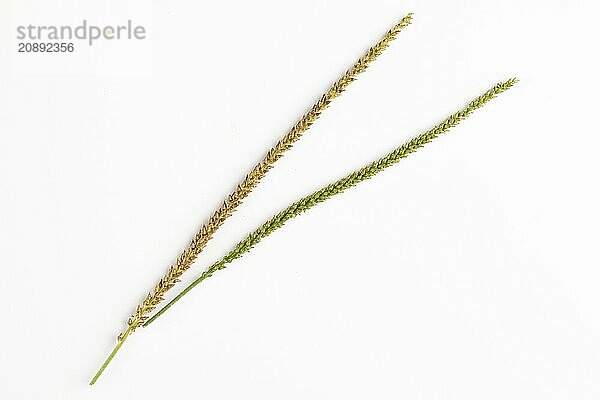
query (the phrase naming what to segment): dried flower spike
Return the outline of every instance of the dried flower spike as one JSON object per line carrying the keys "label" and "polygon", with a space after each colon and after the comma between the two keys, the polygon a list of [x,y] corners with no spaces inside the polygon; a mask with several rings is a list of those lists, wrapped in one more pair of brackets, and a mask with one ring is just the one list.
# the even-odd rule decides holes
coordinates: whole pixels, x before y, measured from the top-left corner
{"label": "dried flower spike", "polygon": [[241,241],[224,257],[214,264],[170,302],[145,323],[144,327],[150,324],[201,282],[212,275],[217,271],[225,268],[230,263],[250,250],[263,239],[284,225],[284,223],[316,205],[375,175],[406,157],[459,123],[477,109],[483,106],[497,95],[507,90],[518,81],[514,78],[505,82],[497,84],[485,93],[474,100],[464,109],[450,116],[444,121],[432,129],[414,138],[382,158],[370,164],[294,203],[268,221]]}
{"label": "dried flower spike", "polygon": [[128,319],[128,329],[119,335],[117,345],[89,384],[94,384],[121,346],[124,340],[148,319],[148,316],[164,298],[165,294],[179,281],[181,277],[190,267],[218,229],[224,222],[236,209],[284,153],[293,146],[319,117],[322,112],[328,107],[332,100],[342,94],[345,90],[388,46],[404,28],[412,22],[412,13],[409,13],[397,24],[388,31],[381,41],[369,49],[365,55],[361,58],[336,82],[329,89],[293,127],[265,156],[227,198],[197,233],[189,244],[164,276],[136,309],[135,313]]}
{"label": "dried flower spike", "polygon": [[329,105],[333,99],[337,97],[367,68],[370,63],[376,59],[403,28],[410,24],[413,14],[408,14],[384,36],[382,40],[374,46],[345,73],[296,124],[266,155],[254,168],[229,196],[196,235],[187,248],[179,257],[176,262],[137,308],[135,314],[129,319],[128,324],[132,331],[143,324],[149,314],[164,298],[165,293],[177,283],[184,272],[189,269],[199,254],[217,230],[257,185],[275,163],[302,135],[318,119],[320,115]]}

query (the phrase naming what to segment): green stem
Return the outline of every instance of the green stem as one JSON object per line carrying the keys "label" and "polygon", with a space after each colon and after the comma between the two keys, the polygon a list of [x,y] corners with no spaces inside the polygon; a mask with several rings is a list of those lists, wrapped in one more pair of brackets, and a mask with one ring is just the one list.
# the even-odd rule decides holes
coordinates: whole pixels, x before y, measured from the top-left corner
{"label": "green stem", "polygon": [[91,381],[90,385],[96,384],[95,383],[104,371],[108,365],[112,360],[123,344],[132,331],[130,326],[125,332],[116,345],[105,361],[100,368]]}
{"label": "green stem", "polygon": [[173,299],[169,303],[163,307],[154,315],[143,324],[143,327],[145,327],[152,323],[152,322],[170,308],[174,304],[178,301],[191,290],[200,283],[208,277],[214,272],[212,267],[206,271],[198,278],[194,281]]}

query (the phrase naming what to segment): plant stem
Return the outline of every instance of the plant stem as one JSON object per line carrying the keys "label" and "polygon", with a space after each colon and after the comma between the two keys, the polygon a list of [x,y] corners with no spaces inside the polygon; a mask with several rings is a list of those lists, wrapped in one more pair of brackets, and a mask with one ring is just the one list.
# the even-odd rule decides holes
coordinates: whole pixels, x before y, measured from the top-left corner
{"label": "plant stem", "polygon": [[204,273],[170,302],[144,323],[144,328],[151,323],[198,284],[218,271],[225,268],[231,262],[249,251],[264,238],[283,226],[285,222],[295,217],[316,205],[377,174],[405,158],[434,139],[457,125],[479,108],[483,106],[497,95],[507,90],[518,81],[514,78],[497,84],[486,92],[469,103],[467,107],[451,115],[442,122],[430,130],[413,138],[390,153],[343,178],[309,195],[294,203],[266,222],[259,228],[250,234],[236,245],[227,255],[207,269]]}
{"label": "plant stem", "polygon": [[96,384],[95,383],[102,374],[108,365],[112,360],[123,344],[129,335],[133,331],[130,326],[119,339],[117,343],[114,348],[100,368],[91,381],[90,385]]}
{"label": "plant stem", "polygon": [[180,299],[192,289],[208,277],[211,275],[204,273],[202,275],[180,293],[166,305],[162,308],[142,325],[144,327],[148,326],[152,322],[166,311],[175,303]]}

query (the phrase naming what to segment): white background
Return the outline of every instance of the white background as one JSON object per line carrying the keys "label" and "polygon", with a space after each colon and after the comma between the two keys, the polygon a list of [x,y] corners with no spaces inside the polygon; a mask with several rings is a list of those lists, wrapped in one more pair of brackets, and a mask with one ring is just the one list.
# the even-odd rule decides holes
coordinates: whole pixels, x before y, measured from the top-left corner
{"label": "white background", "polygon": [[[598,5],[595,1],[522,0],[404,1],[306,0],[295,2],[271,0],[217,2],[108,0],[102,2],[9,0],[0,3],[0,399],[125,399],[194,398],[219,399],[598,399],[600,395],[600,290],[598,159]],[[87,383],[113,346],[129,315],[228,192],[337,77],[410,10],[415,20],[279,163],[215,237],[186,278],[190,281],[246,234],[287,204],[385,153],[432,126],[499,81],[516,76],[521,82],[459,127],[386,172],[299,217],[191,293],[153,326],[132,335],[95,387]],[[130,19],[147,29],[146,41],[99,42],[90,47],[78,42],[73,54],[17,54],[16,26],[78,24],[84,20],[97,25],[121,24]]]}

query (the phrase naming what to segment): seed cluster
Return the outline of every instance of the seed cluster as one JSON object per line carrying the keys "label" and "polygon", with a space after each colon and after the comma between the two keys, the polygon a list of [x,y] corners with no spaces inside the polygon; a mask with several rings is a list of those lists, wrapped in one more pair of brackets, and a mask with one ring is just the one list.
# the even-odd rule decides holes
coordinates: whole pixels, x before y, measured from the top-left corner
{"label": "seed cluster", "polygon": [[169,269],[165,276],[160,280],[137,308],[135,312],[128,320],[129,329],[133,332],[148,319],[148,315],[157,305],[163,301],[166,293],[179,281],[181,276],[189,269],[214,234],[236,209],[284,153],[293,146],[319,117],[335,98],[342,94],[345,90],[389,45],[403,29],[412,22],[412,13],[406,15],[402,20],[386,33],[382,40],[372,47],[343,75],[330,88],[295,125],[265,156],[253,169],[228,197],[196,234],[188,246]]}
{"label": "seed cluster", "polygon": [[218,271],[224,269],[230,263],[250,250],[264,238],[283,226],[287,221],[315,206],[359,183],[372,177],[410,155],[434,139],[457,125],[476,110],[484,105],[499,94],[507,90],[518,81],[514,78],[497,84],[489,90],[469,103],[466,108],[452,115],[429,131],[415,137],[380,159],[313,193],[292,204],[269,220],[237,244],[227,255],[207,269],[204,273],[143,325],[146,326],[157,318],[198,284]]}

